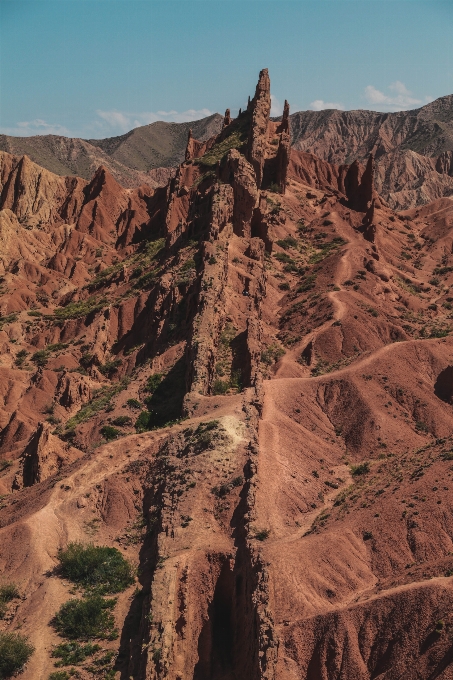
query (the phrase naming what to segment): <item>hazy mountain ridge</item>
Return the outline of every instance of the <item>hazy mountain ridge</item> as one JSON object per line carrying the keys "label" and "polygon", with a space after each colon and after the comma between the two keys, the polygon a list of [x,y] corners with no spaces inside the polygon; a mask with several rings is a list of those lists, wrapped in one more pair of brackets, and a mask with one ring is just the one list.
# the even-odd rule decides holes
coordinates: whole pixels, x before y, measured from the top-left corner
{"label": "hazy mountain ridge", "polygon": [[181,124],[160,122],[134,129],[124,135],[100,140],[87,140],[54,135],[42,135],[30,137],[14,137],[0,134],[0,150],[19,156],[26,154],[30,159],[46,169],[59,175],[75,175],[89,180],[100,165],[104,165],[118,182],[124,186],[132,188],[143,184],[156,185],[154,169],[165,167],[175,167],[182,161],[187,140],[188,129],[193,128],[194,134],[198,139],[206,139],[218,133],[223,119],[218,113],[212,116],[192,123]]}

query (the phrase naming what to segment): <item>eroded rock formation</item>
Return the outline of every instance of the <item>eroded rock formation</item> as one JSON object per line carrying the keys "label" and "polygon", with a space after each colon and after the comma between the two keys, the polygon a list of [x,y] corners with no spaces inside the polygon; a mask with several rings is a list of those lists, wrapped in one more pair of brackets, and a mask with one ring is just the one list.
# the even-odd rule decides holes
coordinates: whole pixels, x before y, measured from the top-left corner
{"label": "eroded rock formation", "polygon": [[[23,679],[48,678],[60,662],[52,653],[62,640],[50,624],[60,605],[70,599],[72,585],[58,576],[58,550],[71,541],[117,547],[136,569],[137,581],[115,597],[114,620],[120,632],[76,667],[87,678],[100,668],[111,676],[160,680],[283,680],[325,678],[447,679],[451,660],[453,537],[450,450],[453,446],[451,304],[449,292],[453,279],[453,202],[446,196],[416,210],[396,212],[376,193],[383,156],[336,164],[290,147],[291,123],[287,101],[281,121],[270,121],[270,75],[263,69],[255,95],[234,120],[226,111],[223,127],[204,140],[189,134],[186,158],[159,188],[123,189],[104,164],[88,180],[56,176],[26,159],[2,153],[0,220],[0,581],[18,581],[23,598],[9,608],[1,629],[26,633],[37,649]],[[450,157],[444,154],[438,168],[448,177]]]}

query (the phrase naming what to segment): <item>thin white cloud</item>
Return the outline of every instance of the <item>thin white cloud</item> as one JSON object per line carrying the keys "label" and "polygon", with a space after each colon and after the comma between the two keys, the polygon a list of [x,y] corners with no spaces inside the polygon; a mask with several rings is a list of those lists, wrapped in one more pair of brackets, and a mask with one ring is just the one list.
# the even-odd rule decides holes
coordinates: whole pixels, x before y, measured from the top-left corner
{"label": "thin white cloud", "polygon": [[310,104],[311,109],[315,111],[319,111],[327,109],[333,109],[344,110],[344,104],[337,102],[327,102],[323,100],[319,99],[312,102]]}
{"label": "thin white cloud", "polygon": [[400,81],[396,81],[387,87],[392,94],[386,94],[376,88],[372,85],[368,85],[365,89],[364,96],[369,105],[374,109],[393,111],[398,111],[410,109],[431,102],[433,97],[427,96],[422,98],[414,97],[412,92],[408,90],[406,86]]}
{"label": "thin white cloud", "polygon": [[283,106],[279,100],[272,94],[271,95],[271,108],[270,115],[273,117],[277,117],[282,115],[283,111]]}
{"label": "thin white cloud", "polygon": [[109,111],[97,110],[96,113],[110,128],[117,131],[126,132],[134,128],[159,121],[172,122],[180,123],[193,121],[210,116],[215,113],[206,108],[196,110],[190,109],[182,112],[178,112],[174,110],[167,111],[147,112],[136,113],[113,110]]}
{"label": "thin white cloud", "polygon": [[37,119],[30,121],[18,122],[15,127],[0,127],[0,133],[15,136],[25,136],[46,135],[51,134],[65,136],[69,134],[67,128],[59,124],[51,124],[41,119]]}

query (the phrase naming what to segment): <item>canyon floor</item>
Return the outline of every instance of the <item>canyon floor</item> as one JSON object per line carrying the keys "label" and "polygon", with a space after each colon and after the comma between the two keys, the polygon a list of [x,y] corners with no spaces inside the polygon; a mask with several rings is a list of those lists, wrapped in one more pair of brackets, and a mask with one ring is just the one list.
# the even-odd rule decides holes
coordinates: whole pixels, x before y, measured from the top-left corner
{"label": "canyon floor", "polygon": [[[35,650],[19,676],[25,680],[47,680],[52,673],[81,678],[204,680],[448,680],[453,675],[453,198],[444,197],[397,212],[377,193],[374,160],[336,166],[306,151],[291,149],[287,106],[281,121],[270,121],[270,76],[262,70],[254,97],[235,120],[226,112],[221,132],[200,142],[189,133],[185,158],[164,186],[123,188],[102,165],[90,180],[55,175],[23,157],[0,151],[0,585],[14,582],[20,591],[0,621],[0,631],[26,635]],[[63,603],[82,594],[59,571],[58,551],[75,541],[117,548],[134,567],[135,582],[116,596],[114,613],[117,636],[99,642],[101,650],[87,661],[58,668],[51,652],[63,641],[52,621]]]}

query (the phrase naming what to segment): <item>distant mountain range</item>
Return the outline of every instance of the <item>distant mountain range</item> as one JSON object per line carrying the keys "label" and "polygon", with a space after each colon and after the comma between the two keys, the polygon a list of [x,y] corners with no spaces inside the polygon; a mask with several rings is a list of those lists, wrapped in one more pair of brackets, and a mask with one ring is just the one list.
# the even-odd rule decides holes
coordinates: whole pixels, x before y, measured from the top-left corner
{"label": "distant mountain range", "polygon": [[98,140],[94,139],[86,140],[54,135],[46,135],[27,137],[14,137],[0,134],[0,150],[19,156],[26,154],[32,160],[43,167],[58,175],[76,175],[85,179],[90,179],[101,164],[107,168],[116,180],[126,187],[135,187],[144,183],[152,183],[159,178],[159,173],[153,172],[158,168],[176,167],[183,159],[190,127],[195,137],[203,141],[218,133],[222,125],[223,118],[218,113],[198,121],[183,123],[168,123],[160,121],[134,129],[124,135]]}
{"label": "distant mountain range", "polygon": [[[371,152],[376,156],[376,189],[393,208],[404,209],[453,194],[453,95],[448,95],[416,110],[391,113],[381,113],[363,110],[349,111],[329,110],[296,112],[290,116],[292,144],[295,149],[309,152],[334,164],[350,163],[355,160],[364,161]],[[97,140],[93,139],[85,140],[52,135],[25,137],[0,136],[0,149],[19,156],[25,154],[38,164],[57,174],[64,175],[73,174],[88,180],[102,163],[124,187],[135,187],[143,183],[154,186],[166,180],[169,174],[156,169],[175,167],[182,161],[190,127],[195,138],[204,141],[220,131],[223,118],[219,113],[198,121],[182,123],[159,122],[136,128],[121,136]]]}

